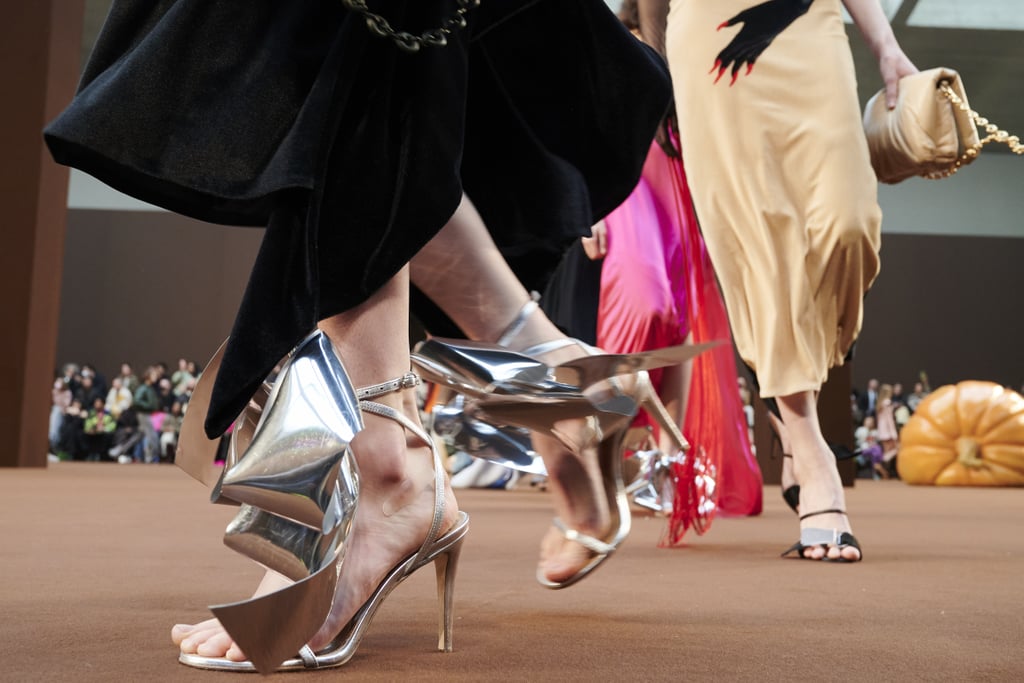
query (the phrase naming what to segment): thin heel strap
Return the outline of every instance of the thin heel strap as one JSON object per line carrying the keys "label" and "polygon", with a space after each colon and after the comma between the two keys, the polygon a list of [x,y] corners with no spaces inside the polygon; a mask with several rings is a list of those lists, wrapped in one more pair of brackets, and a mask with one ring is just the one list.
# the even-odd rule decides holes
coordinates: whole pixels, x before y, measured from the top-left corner
{"label": "thin heel strap", "polygon": [[525,303],[518,312],[512,322],[508,325],[495,343],[499,346],[508,347],[510,343],[525,325],[527,320],[531,314],[539,308],[540,293],[531,290],[530,295],[530,300]]}
{"label": "thin heel strap", "polygon": [[846,514],[845,510],[839,509],[827,509],[813,512],[802,515],[799,518],[800,521],[812,517],[827,514]]}
{"label": "thin heel strap", "polygon": [[430,448],[434,463],[434,508],[431,526],[416,555],[414,566],[420,564],[440,535],[444,515],[445,499],[444,485],[445,481],[443,465],[433,439],[418,425],[402,413],[388,406],[367,399],[380,397],[387,394],[417,387],[421,382],[419,376],[410,371],[401,377],[374,385],[357,389],[356,393],[361,411],[390,419],[397,422],[417,437]]}
{"label": "thin heel strap", "polygon": [[[495,343],[498,346],[509,348],[512,341],[524,327],[528,318],[539,308],[540,294],[531,290],[529,300],[521,308],[512,322],[508,325]],[[545,342],[541,342],[517,353],[533,358],[540,356],[552,351],[572,345],[578,345],[584,348],[589,353],[593,353],[597,350],[576,339],[570,338],[563,338]]]}

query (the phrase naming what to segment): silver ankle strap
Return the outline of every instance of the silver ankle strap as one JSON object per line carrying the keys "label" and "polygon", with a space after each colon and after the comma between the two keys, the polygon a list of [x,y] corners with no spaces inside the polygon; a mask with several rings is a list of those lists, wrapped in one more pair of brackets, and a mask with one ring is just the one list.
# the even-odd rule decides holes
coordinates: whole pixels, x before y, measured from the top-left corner
{"label": "silver ankle strap", "polygon": [[420,383],[420,378],[412,371],[399,378],[356,390],[361,411],[369,413],[395,421],[419,438],[431,451],[434,471],[434,508],[431,526],[417,553],[414,563],[419,563],[440,535],[445,505],[445,485],[446,477],[444,467],[435,442],[426,431],[403,414],[393,408],[365,399],[377,397],[403,389],[417,387]]}
{"label": "silver ankle strap", "polygon": [[421,382],[419,376],[410,371],[401,377],[374,385],[356,389],[356,397],[360,400],[378,397],[390,393],[418,386]]}
{"label": "silver ankle strap", "polygon": [[540,293],[533,291],[530,294],[530,300],[523,305],[513,320],[505,329],[496,342],[497,346],[508,347],[510,343],[525,325],[528,318],[533,312],[539,308]]}

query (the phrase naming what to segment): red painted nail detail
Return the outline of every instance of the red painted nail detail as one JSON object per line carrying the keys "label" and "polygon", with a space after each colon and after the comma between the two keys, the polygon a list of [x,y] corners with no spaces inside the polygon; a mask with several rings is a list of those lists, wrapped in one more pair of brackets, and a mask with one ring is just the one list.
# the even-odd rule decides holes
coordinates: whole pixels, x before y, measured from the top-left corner
{"label": "red painted nail detail", "polygon": [[708,74],[714,73],[716,69],[719,69],[721,65],[721,60],[717,59],[712,67],[709,71]]}
{"label": "red painted nail detail", "polygon": [[729,85],[731,87],[734,85],[738,77],[738,71],[734,71]]}
{"label": "red painted nail detail", "polygon": [[717,84],[727,70],[728,69],[724,66],[720,68],[718,75],[715,79],[714,83]]}
{"label": "red painted nail detail", "polygon": [[754,67],[754,63],[749,63],[747,68],[746,75],[750,75]]}
{"label": "red painted nail detail", "polygon": [[716,31],[720,30],[728,26],[729,25],[729,21],[725,21],[716,28]]}

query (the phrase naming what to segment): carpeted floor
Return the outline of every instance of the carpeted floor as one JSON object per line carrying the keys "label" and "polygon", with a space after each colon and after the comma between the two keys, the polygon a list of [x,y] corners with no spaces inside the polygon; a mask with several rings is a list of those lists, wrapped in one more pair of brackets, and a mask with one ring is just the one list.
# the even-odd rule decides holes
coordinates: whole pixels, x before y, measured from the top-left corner
{"label": "carpeted floor", "polygon": [[[536,491],[461,491],[460,504],[472,517],[459,575],[454,653],[436,653],[434,572],[424,569],[400,587],[383,606],[355,658],[344,668],[288,676],[366,681],[622,681],[765,681],[786,679],[880,681],[1024,681],[1024,490],[959,490],[908,487],[899,482],[860,481],[847,495],[867,561],[853,566],[778,559],[778,553],[796,539],[797,523],[773,487],[766,491],[766,511],[758,518],[717,520],[709,533],[671,551],[655,547],[664,520],[638,515],[632,535],[618,555],[585,581],[565,591],[542,590],[532,579],[537,546],[551,516],[546,495]],[[220,535],[233,509],[206,504],[205,491],[175,467],[58,463],[45,470],[0,470],[0,681],[213,681],[236,675],[192,670],[178,664],[168,633],[173,622],[206,619],[205,605],[245,597],[261,574],[256,566],[221,546]]]}

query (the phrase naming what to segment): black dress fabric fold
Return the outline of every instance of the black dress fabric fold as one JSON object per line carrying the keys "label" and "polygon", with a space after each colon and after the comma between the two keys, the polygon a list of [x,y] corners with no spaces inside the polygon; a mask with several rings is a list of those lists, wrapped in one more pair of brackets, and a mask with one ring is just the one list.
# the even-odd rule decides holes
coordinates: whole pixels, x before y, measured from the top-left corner
{"label": "black dress fabric fold", "polygon": [[[214,387],[205,429],[212,438],[224,433],[271,369],[321,319],[359,305],[390,278],[450,219],[464,191],[479,209],[496,241],[528,287],[541,287],[569,243],[627,196],[640,174],[645,153],[670,97],[668,74],[659,58],[632,38],[601,0],[486,0],[468,13],[469,27],[450,36],[448,46],[408,53],[368,31],[364,20],[337,2],[318,0],[115,0],[73,102],[44,132],[53,157],[140,199],[204,221],[267,228]],[[415,33],[437,26],[457,8],[455,0],[394,0],[377,8],[393,25]]]}

